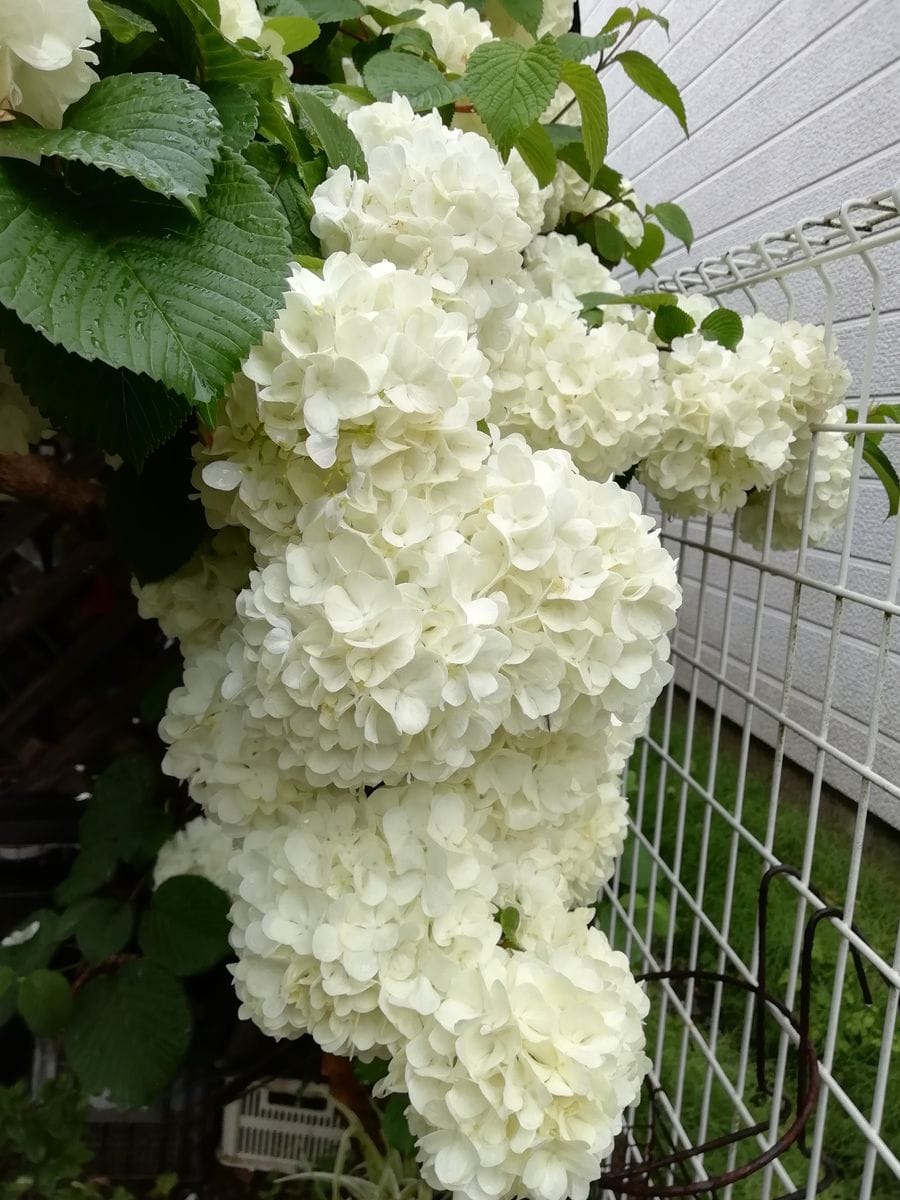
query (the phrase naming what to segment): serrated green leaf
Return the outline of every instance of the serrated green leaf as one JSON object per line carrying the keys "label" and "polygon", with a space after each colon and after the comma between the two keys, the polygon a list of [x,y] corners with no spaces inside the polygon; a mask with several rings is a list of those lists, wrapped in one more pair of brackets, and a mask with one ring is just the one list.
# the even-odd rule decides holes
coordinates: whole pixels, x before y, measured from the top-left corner
{"label": "serrated green leaf", "polygon": [[727,349],[734,349],[740,341],[743,335],[743,323],[739,314],[732,310],[724,308],[717,308],[700,322],[699,330],[707,340],[715,341]]}
{"label": "serrated green leaf", "polygon": [[392,50],[410,52],[423,57],[436,57],[432,37],[425,29],[414,25],[400,27],[393,35]]}
{"label": "serrated green leaf", "polygon": [[470,56],[464,78],[464,88],[502,153],[506,154],[520,135],[546,111],[560,81],[562,58],[553,39],[543,39],[527,48],[511,41],[493,41],[478,46]]}
{"label": "serrated green leaf", "polygon": [[246,88],[233,84],[214,83],[207,85],[206,90],[218,113],[223,129],[223,145],[235,151],[242,151],[254,137],[259,117],[259,109],[258,102]]}
{"label": "serrated green leaf", "polygon": [[310,228],[313,209],[309,195],[301,180],[297,169],[281,146],[266,145],[256,142],[246,148],[245,156],[266,181],[281,206],[289,225],[293,258],[305,255],[319,256],[321,248]]}
{"label": "serrated green leaf", "polygon": [[879,479],[884,487],[888,502],[888,517],[896,517],[900,508],[900,479],[893,464],[879,444],[879,435],[867,435],[864,440],[863,449],[863,458]]}
{"label": "serrated green leaf", "polygon": [[156,35],[156,27],[151,21],[127,8],[104,0],[90,0],[90,8],[98,20],[103,31],[120,44],[128,45],[143,35]]}
{"label": "serrated green leaf", "polygon": [[578,33],[570,32],[557,37],[556,43],[564,60],[579,62],[615,44],[618,36],[614,33],[603,33],[591,36]]}
{"label": "serrated green leaf", "polygon": [[0,308],[0,342],[8,368],[21,387],[57,431],[64,432],[85,445],[122,457],[126,462],[139,467],[147,456],[176,432],[186,422],[191,410],[186,400],[144,376],[111,367],[99,361],[89,361],[52,344],[9,311]]}
{"label": "serrated green leaf", "polygon": [[289,55],[296,53],[312,44],[319,35],[320,31],[319,25],[309,17],[303,16],[285,16],[269,18],[265,23],[265,29],[275,33],[283,41],[282,54]]}
{"label": "serrated green leaf", "polygon": [[638,274],[650,268],[663,252],[665,245],[665,237],[660,226],[645,221],[642,241],[637,247],[627,246],[624,253],[625,258]]}
{"label": "serrated green leaf", "polygon": [[448,80],[433,64],[413,54],[387,50],[372,56],[361,69],[367,89],[379,100],[389,99],[394,92],[406,96],[415,111],[429,110],[454,101],[461,93],[461,82]]}
{"label": "serrated green leaf", "polygon": [[551,183],[555,176],[557,161],[556,151],[546,131],[545,127],[536,122],[516,139],[515,146],[524,161],[535,176],[539,185],[543,187]]}
{"label": "serrated green leaf", "polygon": [[286,81],[284,65],[252,42],[244,40],[239,44],[230,41],[220,32],[218,0],[148,0],[155,18],[168,43],[183,59],[183,74],[196,78],[203,84],[217,82],[243,85],[256,96],[272,96],[284,89]]}
{"label": "serrated green leaf", "polygon": [[137,1107],[153,1101],[177,1071],[191,1038],[191,1011],[183,987],[171,973],[144,959],[123,964],[114,974],[100,976],[88,982],[76,995],[73,1011],[65,1033],[66,1056],[85,1092],[91,1095],[107,1095],[112,1102]]}
{"label": "serrated green leaf", "polygon": [[616,29],[632,21],[634,14],[631,8],[625,6],[621,6],[615,9],[604,25],[601,32],[606,33]]}
{"label": "serrated green leaf", "polygon": [[664,305],[659,308],[654,319],[654,331],[657,337],[663,342],[670,345],[675,338],[689,334],[695,327],[695,321],[689,314],[675,305]]}
{"label": "serrated green leaf", "polygon": [[223,891],[200,876],[182,875],[166,879],[154,893],[140,924],[139,939],[141,948],[148,958],[178,975],[193,975],[208,970],[228,954],[228,911],[231,903]]}
{"label": "serrated green leaf", "polygon": [[694,238],[692,227],[687,215],[680,206],[672,202],[663,202],[653,205],[652,212],[664,229],[684,243],[689,250]]}
{"label": "serrated green leaf", "polygon": [[131,207],[97,205],[90,212],[31,165],[0,161],[0,302],[67,350],[152,377],[198,406],[216,400],[262,332],[270,327],[280,306],[290,249],[287,227],[279,205],[262,180],[241,157],[226,149],[210,181],[203,217],[199,222],[150,197],[139,219]]}
{"label": "serrated green leaf", "polygon": [[535,38],[543,15],[543,0],[501,0],[503,7],[511,18]]}
{"label": "serrated green leaf", "polygon": [[593,69],[585,64],[563,61],[561,69],[561,79],[574,93],[580,109],[584,151],[592,174],[596,173],[602,165],[607,153],[609,134],[608,110],[604,91]]}
{"label": "serrated green leaf", "polygon": [[640,6],[636,11],[634,21],[636,25],[650,21],[656,23],[667,33],[669,32],[669,23],[668,19],[644,6]]}
{"label": "serrated green leaf", "polygon": [[308,89],[298,86],[294,90],[294,99],[299,109],[298,122],[323,150],[330,165],[333,169],[345,164],[357,176],[365,178],[367,173],[365,159],[361,146],[345,121],[330,109],[321,99]]}
{"label": "serrated green leaf", "polygon": [[648,95],[672,111],[687,136],[689,134],[684,107],[679,90],[663,69],[641,52],[629,50],[617,54],[616,59],[634,84]]}
{"label": "serrated green leaf", "polygon": [[111,898],[93,897],[84,904],[77,920],[75,932],[77,944],[87,962],[95,963],[114,955],[124,948],[130,938],[133,926],[133,913],[130,905]]}
{"label": "serrated green leaf", "polygon": [[49,1036],[60,1030],[65,1024],[72,1010],[72,994],[66,978],[59,972],[46,969],[39,969],[26,976],[19,985],[18,996],[18,1009],[31,1031],[40,1036]]}
{"label": "serrated green leaf", "polygon": [[135,180],[153,192],[176,199],[198,216],[222,142],[222,128],[216,109],[205,94],[182,78],[154,73],[114,76],[99,80],[84,97],[68,109],[63,129],[45,129],[17,120],[0,125],[0,156],[29,159],[51,156],[79,162]]}

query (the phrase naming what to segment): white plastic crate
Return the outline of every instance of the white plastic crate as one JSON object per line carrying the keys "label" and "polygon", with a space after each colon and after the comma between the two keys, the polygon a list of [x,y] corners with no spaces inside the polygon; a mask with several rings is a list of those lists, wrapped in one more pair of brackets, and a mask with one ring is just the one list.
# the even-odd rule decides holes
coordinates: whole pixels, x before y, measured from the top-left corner
{"label": "white plastic crate", "polygon": [[330,1152],[335,1151],[346,1130],[346,1124],[327,1088],[319,1084],[303,1084],[296,1080],[275,1079],[254,1089],[226,1106],[223,1112],[222,1139],[218,1157],[227,1166],[252,1170],[289,1171],[311,1167]]}

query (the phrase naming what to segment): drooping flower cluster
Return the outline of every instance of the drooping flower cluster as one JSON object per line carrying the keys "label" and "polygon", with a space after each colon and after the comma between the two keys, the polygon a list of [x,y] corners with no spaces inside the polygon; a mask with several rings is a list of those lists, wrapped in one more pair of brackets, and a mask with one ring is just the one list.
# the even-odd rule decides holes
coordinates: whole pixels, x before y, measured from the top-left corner
{"label": "drooping flower cluster", "polygon": [[89,48],[101,37],[100,24],[86,0],[5,0],[0,5],[0,113],[21,113],[47,128],[59,128],[66,108],[84,95],[98,78],[91,66],[98,58]]}
{"label": "drooping flower cluster", "polygon": [[[643,1080],[645,995],[588,917],[625,839],[622,771],[656,697],[671,674],[668,639],[680,598],[674,566],[635,496],[609,478],[637,466],[672,507],[743,503],[767,472],[788,482],[835,386],[835,368],[809,330],[757,324],[743,353],[688,337],[662,349],[645,316],[616,304],[598,328],[582,320],[579,295],[621,290],[589,250],[568,236],[540,234],[550,196],[476,133],[449,127],[398,98],[354,111],[348,120],[367,157],[367,179],[339,167],[313,193],[314,227],[327,255],[321,273],[295,266],[278,319],[235,381],[209,444],[197,447],[197,482],[216,539],[173,579],[141,591],[142,609],[182,643],[186,670],[163,721],[167,764],[220,830],[234,892],[235,981],[244,1013],[275,1036],[313,1035],[329,1052],[391,1059],[383,1089],[405,1093],[427,1182],[477,1200],[584,1198]],[[688,471],[690,456],[707,458],[724,421],[722,397],[737,406],[726,446],[732,465]],[[435,17],[434,39],[453,29],[471,52],[477,21],[450,8]],[[197,831],[169,856],[191,855]]]}

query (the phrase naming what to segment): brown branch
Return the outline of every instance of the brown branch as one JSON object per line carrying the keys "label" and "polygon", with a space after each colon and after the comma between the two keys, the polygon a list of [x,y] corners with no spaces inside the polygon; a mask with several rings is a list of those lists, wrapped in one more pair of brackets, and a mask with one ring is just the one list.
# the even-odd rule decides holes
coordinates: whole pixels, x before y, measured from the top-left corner
{"label": "brown branch", "polygon": [[321,1060],[322,1073],[334,1098],[352,1112],[359,1120],[364,1129],[379,1150],[383,1152],[384,1145],[379,1118],[366,1089],[355,1076],[350,1060],[323,1052]]}
{"label": "brown branch", "polygon": [[83,517],[103,504],[103,490],[100,484],[95,480],[66,471],[55,458],[36,455],[37,454],[0,454],[0,492],[64,516]]}

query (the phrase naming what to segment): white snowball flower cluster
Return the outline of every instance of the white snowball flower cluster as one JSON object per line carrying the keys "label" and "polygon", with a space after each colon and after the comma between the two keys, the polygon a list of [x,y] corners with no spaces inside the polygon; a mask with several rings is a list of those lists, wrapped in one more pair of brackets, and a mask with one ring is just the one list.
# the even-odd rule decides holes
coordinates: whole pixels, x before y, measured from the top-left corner
{"label": "white snowball flower cluster", "polygon": [[0,112],[22,113],[47,128],[59,128],[66,108],[84,95],[99,76],[90,67],[99,60],[89,47],[101,38],[100,24],[86,0],[1,0],[0,5]]}
{"label": "white snowball flower cluster", "polygon": [[[808,429],[800,429],[792,448],[792,467],[778,480],[769,545],[776,550],[792,549],[800,545],[808,486],[812,490],[807,536],[812,545],[824,545],[843,524],[848,508],[852,470],[853,449],[845,433],[838,431],[819,432],[816,436],[815,466],[811,472],[813,436]],[[764,548],[771,494],[763,491],[752,493],[739,515],[739,535],[760,550]],[[842,404],[826,411],[822,420],[825,425],[846,424],[847,412]]]}
{"label": "white snowball flower cluster", "polygon": [[[553,182],[549,185],[545,207],[544,230],[552,230],[567,217],[596,215],[614,224],[628,244],[635,247],[642,242],[644,230],[643,221],[637,207],[637,200],[628,181],[623,179],[623,198],[617,201],[601,190],[592,188],[568,163],[559,162]],[[566,111],[563,117],[563,123],[571,111],[577,119],[578,109],[574,108]]]}
{"label": "white snowball flower cluster", "polygon": [[[609,273],[575,237],[538,233],[553,202],[513,153],[507,165],[480,134],[449,127],[398,97],[355,110],[347,119],[366,154],[367,179],[339,167],[313,193],[314,226],[326,256],[321,272],[293,267],[280,315],[231,386],[210,443],[196,449],[196,483],[217,539],[171,580],[140,591],[142,609],[182,642],[186,670],[160,729],[169,744],[164,768],[184,780],[229,849],[236,987],[244,1014],[278,1038],[311,1033],[328,1052],[391,1059],[383,1090],[407,1094],[425,1180],[463,1200],[584,1200],[644,1076],[644,992],[587,918],[625,839],[624,765],[670,672],[668,638],[680,600],[674,565],[636,497],[609,478],[636,466],[673,510],[733,509],[778,478],[789,498],[808,451],[809,426],[832,407],[840,373],[814,330],[757,320],[734,353],[693,334],[661,348],[646,314],[616,304],[597,328],[581,319],[579,295],[621,290]],[[473,11],[426,2],[420,21],[458,64],[484,34]],[[826,443],[817,522],[837,512],[842,469]],[[569,23],[561,5],[544,18]]]}
{"label": "white snowball flower cluster", "polygon": [[436,56],[450,72],[462,75],[465,71],[469,56],[478,46],[494,39],[494,34],[489,23],[480,19],[477,10],[457,0],[447,6],[432,0],[423,0],[415,7],[420,11],[413,23],[424,30],[430,35]]}
{"label": "white snowball flower cluster", "polygon": [[235,881],[228,867],[234,851],[233,841],[217,823],[204,817],[197,817],[190,821],[161,847],[153,868],[153,883],[155,888],[170,878],[181,875],[196,875],[204,878],[229,894],[233,891]]}
{"label": "white snowball flower cluster", "polygon": [[[415,116],[407,99],[395,96],[391,102],[374,104],[350,114],[347,121],[366,153],[369,179],[355,179],[345,165],[336,170],[313,192],[313,231],[320,239],[327,255],[339,250],[351,251],[372,265],[384,259],[426,276],[440,295],[455,299],[460,310],[472,319],[482,318],[497,301],[493,291],[516,274],[521,265],[521,252],[531,239],[531,229],[519,214],[519,193],[497,152],[479,135],[445,127],[436,111],[424,116]],[[509,289],[500,288],[507,302]]]}
{"label": "white snowball flower cluster", "polygon": [[622,1113],[637,1097],[648,1062],[643,1053],[643,1021],[650,1005],[644,992],[632,979],[625,956],[611,950],[603,934],[586,926],[590,913],[554,911],[522,925],[518,952],[497,948],[464,971],[455,971],[431,1021],[394,1059],[381,1089],[403,1091],[410,1095],[409,1122],[424,1154],[423,1177],[433,1188],[451,1191],[458,1200],[508,1200],[524,1193],[539,1200],[586,1200],[589,1189],[622,1126]]}
{"label": "white snowball flower cluster", "polygon": [[163,580],[141,585],[134,582],[132,588],[138,600],[138,613],[146,619],[156,619],[167,637],[178,640],[185,655],[196,647],[201,648],[216,638],[234,616],[236,595],[246,583],[252,564],[252,557],[245,531],[230,527],[219,531],[207,546],[200,548],[185,565]]}
{"label": "white snowball flower cluster", "polygon": [[[641,465],[639,475],[672,514],[684,516],[721,512],[732,513],[744,505],[750,492],[767,490],[802,459],[802,436],[809,424],[822,420],[828,408],[843,395],[849,377],[837,356],[826,351],[822,328],[790,322],[782,325],[758,313],[744,320],[744,335],[734,351],[704,339],[699,331],[674,339],[670,353],[663,355],[662,380],[666,392],[667,428]],[[686,299],[681,303],[699,323],[714,307],[703,297]]]}

